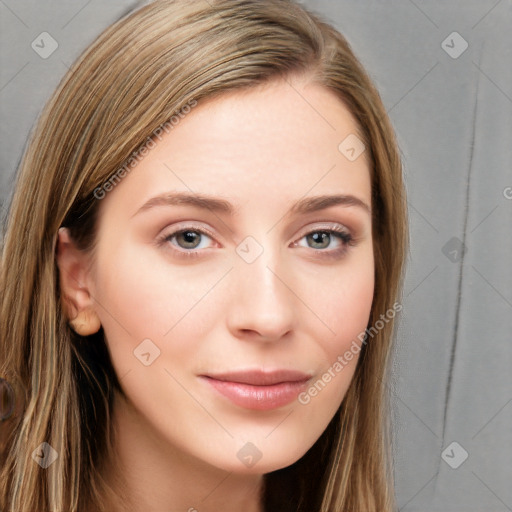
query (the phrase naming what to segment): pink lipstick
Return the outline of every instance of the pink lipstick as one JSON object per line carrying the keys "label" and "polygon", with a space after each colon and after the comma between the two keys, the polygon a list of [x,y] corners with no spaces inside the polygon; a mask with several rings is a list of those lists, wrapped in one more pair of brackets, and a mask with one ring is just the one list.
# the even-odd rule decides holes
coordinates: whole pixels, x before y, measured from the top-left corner
{"label": "pink lipstick", "polygon": [[210,385],[218,392],[238,406],[248,409],[259,410],[269,410],[281,407],[290,403],[296,399],[299,393],[305,389],[311,376],[302,372],[290,370],[278,370],[267,372],[260,370],[248,370],[217,374],[200,375],[200,377]]}

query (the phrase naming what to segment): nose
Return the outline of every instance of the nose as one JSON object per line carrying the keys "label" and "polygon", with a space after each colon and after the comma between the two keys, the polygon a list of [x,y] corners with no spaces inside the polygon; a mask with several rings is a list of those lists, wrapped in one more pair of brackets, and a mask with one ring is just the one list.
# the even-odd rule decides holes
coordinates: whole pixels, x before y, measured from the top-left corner
{"label": "nose", "polygon": [[296,325],[298,307],[297,298],[293,291],[290,273],[284,271],[277,258],[265,257],[265,251],[257,260],[250,263],[241,260],[237,262],[232,274],[232,295],[227,320],[228,328],[234,337],[255,340],[263,342],[273,342],[278,341],[294,330]]}

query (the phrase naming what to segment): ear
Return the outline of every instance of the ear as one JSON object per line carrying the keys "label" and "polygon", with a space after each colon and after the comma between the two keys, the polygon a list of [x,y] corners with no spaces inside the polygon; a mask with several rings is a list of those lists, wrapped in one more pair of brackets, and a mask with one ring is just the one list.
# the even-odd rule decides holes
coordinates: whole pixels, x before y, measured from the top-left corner
{"label": "ear", "polygon": [[97,314],[88,286],[88,257],[84,252],[78,249],[72,239],[67,228],[59,228],[56,249],[56,261],[59,271],[59,279],[61,295],[61,303],[63,310],[69,321],[70,326],[81,336],[88,336],[97,332],[101,327],[101,322]]}

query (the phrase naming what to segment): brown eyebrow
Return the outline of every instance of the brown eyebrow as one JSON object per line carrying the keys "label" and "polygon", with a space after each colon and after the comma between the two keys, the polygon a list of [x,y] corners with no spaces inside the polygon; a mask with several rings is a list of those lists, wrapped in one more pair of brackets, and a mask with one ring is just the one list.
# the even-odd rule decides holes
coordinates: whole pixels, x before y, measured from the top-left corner
{"label": "brown eyebrow", "polygon": [[362,200],[352,195],[343,195],[340,194],[336,195],[324,195],[309,197],[300,200],[292,206],[289,213],[296,214],[304,214],[321,210],[337,205],[346,206],[355,206],[363,209],[369,214],[371,214],[371,209],[369,205]]}
{"label": "brown eyebrow", "polygon": [[[229,215],[234,215],[237,209],[227,200],[205,194],[182,192],[174,192],[157,196],[148,200],[132,217],[150,209],[159,206],[187,205]],[[356,206],[371,214],[371,208],[362,200],[352,195],[346,195],[339,194],[335,195],[322,195],[304,198],[296,202],[290,209],[290,214],[305,214],[329,208],[336,205],[347,206]]]}

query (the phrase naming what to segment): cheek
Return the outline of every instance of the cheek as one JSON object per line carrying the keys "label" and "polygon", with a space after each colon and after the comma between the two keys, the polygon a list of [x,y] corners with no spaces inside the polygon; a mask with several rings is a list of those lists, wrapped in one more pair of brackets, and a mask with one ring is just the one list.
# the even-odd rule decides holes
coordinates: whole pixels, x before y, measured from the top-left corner
{"label": "cheek", "polygon": [[322,290],[310,290],[309,294],[315,309],[329,330],[330,336],[325,337],[322,346],[329,355],[331,360],[336,358],[340,351],[344,351],[357,336],[366,329],[372,306],[374,291],[374,266],[373,253],[370,246],[366,251],[360,253],[345,264],[332,270],[330,274],[323,276],[322,283]]}
{"label": "cheek", "polygon": [[325,315],[326,323],[332,331],[333,347],[340,349],[350,340],[366,329],[370,314],[373,299],[374,289],[373,268],[367,271],[353,272],[332,281],[331,292],[326,294],[322,301],[321,308]]}
{"label": "cheek", "polygon": [[157,347],[152,349],[157,353],[172,352],[173,361],[186,361],[192,359],[198,343],[207,333],[209,328],[208,319],[217,316],[221,301],[213,300],[206,296],[216,282],[226,272],[223,268],[208,271],[172,265],[162,257],[154,258],[151,254],[155,249],[137,250],[133,245],[117,240],[99,250],[94,295],[98,311],[116,372],[121,376],[140,365],[135,358],[139,345],[149,339]]}
{"label": "cheek", "polygon": [[202,291],[198,281],[185,281],[179,267],[170,270],[170,265],[153,261],[145,257],[146,252],[126,243],[113,248],[104,249],[98,260],[98,269],[95,294],[100,305],[99,309],[105,324],[113,326],[117,323],[135,338],[152,335],[161,339],[199,298]]}
{"label": "cheek", "polygon": [[310,294],[314,307],[327,329],[321,329],[316,337],[314,350],[322,362],[322,367],[313,386],[306,395],[301,403],[305,404],[315,397],[315,405],[312,409],[313,414],[326,414],[326,419],[338,408],[349,386],[356,367],[372,308],[374,289],[374,270],[372,253],[368,252],[353,264],[337,270],[326,280],[329,284],[323,293]]}
{"label": "cheek", "polygon": [[[123,250],[123,244],[112,244],[107,247],[102,247],[98,254],[95,280],[96,284],[94,292],[98,311],[115,367],[119,375],[128,371],[135,362],[133,351],[144,339],[150,339],[160,348],[164,332],[172,327],[172,317],[169,313],[169,303],[162,300],[168,283],[155,278],[159,274],[148,265],[142,264],[139,256],[136,251],[127,247]],[[168,289],[167,301],[180,302],[178,290]]]}

